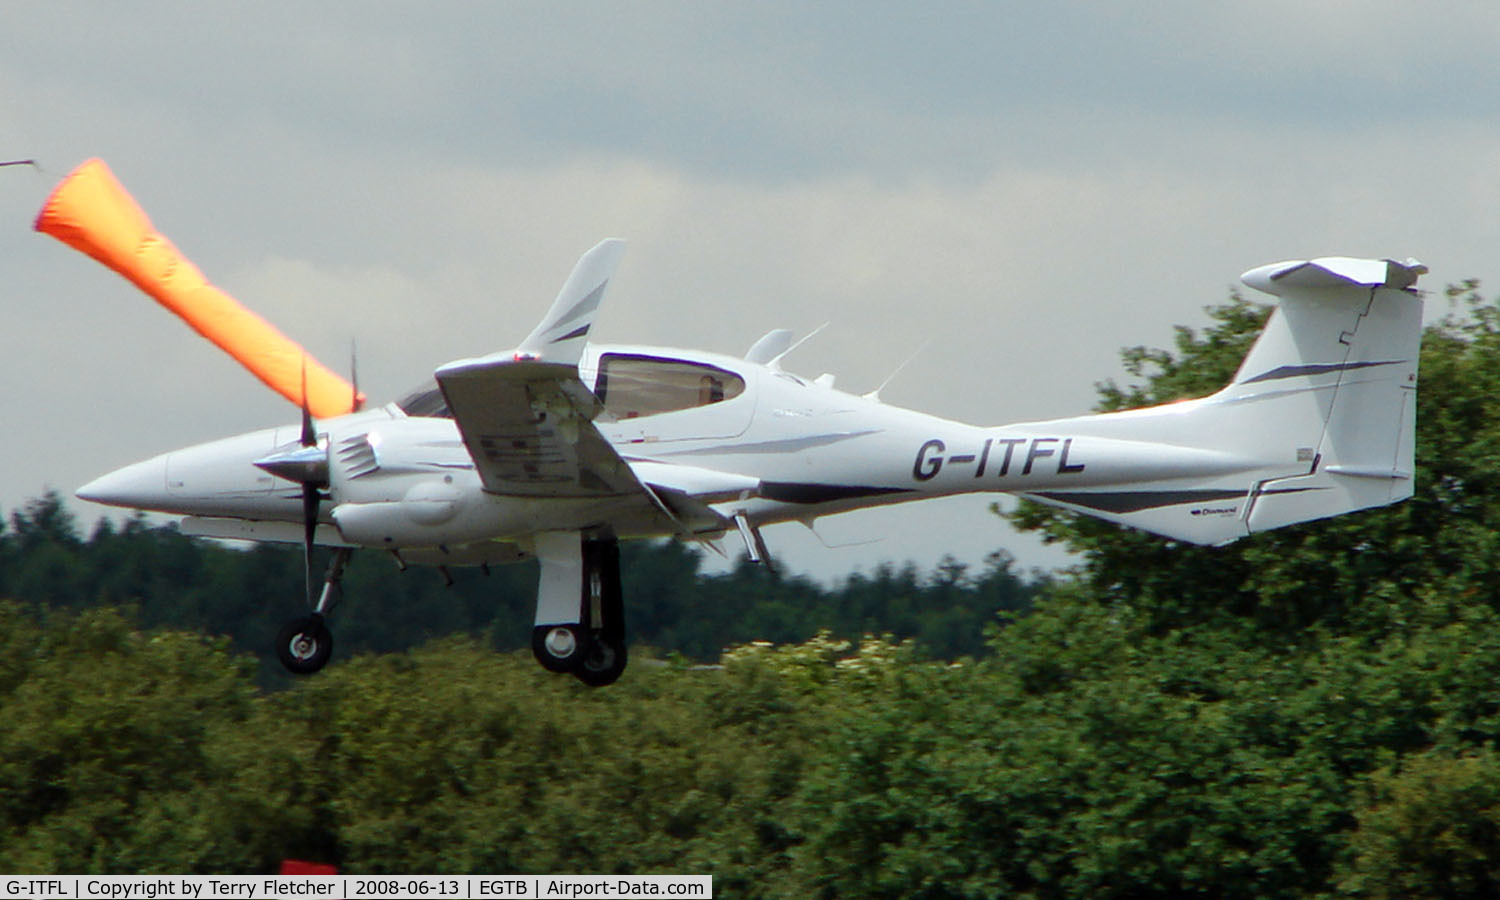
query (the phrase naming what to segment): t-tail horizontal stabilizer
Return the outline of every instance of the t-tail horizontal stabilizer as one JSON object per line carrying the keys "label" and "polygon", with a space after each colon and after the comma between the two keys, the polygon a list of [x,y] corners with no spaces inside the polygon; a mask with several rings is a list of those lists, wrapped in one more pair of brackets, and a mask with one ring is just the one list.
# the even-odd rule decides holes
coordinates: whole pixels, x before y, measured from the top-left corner
{"label": "t-tail horizontal stabilizer", "polygon": [[1278,305],[1229,386],[1200,400],[1048,423],[1077,435],[1141,442],[1163,461],[1210,451],[1228,461],[1223,470],[1167,479],[1151,478],[1069,490],[1029,493],[1032,499],[1192,543],[1222,544],[1255,532],[1397,502],[1413,493],[1415,408],[1422,305],[1414,285],[1426,268],[1415,261],[1325,259],[1276,263],[1243,274],[1245,284],[1279,297]]}

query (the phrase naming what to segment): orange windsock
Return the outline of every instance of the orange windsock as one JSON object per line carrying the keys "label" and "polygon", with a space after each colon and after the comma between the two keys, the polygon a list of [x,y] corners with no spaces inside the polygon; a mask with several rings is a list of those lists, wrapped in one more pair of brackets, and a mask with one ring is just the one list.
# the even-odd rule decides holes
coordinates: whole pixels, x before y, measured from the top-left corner
{"label": "orange windsock", "polygon": [[306,384],[306,406],[314,417],[325,418],[349,413],[363,404],[352,385],[306,354],[304,349],[214,285],[160,233],[100,159],[91,159],[79,166],[54,189],[37,217],[35,228],[96,259],[136,285],[246,367],[263,382],[300,407],[304,404],[303,388]]}

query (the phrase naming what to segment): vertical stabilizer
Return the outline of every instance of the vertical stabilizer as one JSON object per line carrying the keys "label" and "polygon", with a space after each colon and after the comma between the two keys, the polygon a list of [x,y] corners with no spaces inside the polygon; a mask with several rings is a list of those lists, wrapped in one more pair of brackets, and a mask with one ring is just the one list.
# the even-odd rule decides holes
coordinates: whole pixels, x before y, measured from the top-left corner
{"label": "vertical stabilizer", "polygon": [[1252,532],[1398,501],[1413,493],[1415,406],[1422,306],[1414,291],[1416,278],[1428,270],[1416,261],[1329,259],[1267,265],[1244,274],[1245,284],[1281,298],[1263,336],[1223,395],[1231,399],[1283,394],[1297,398],[1304,414],[1321,418],[1307,474],[1270,480],[1259,485],[1251,501],[1246,524]]}

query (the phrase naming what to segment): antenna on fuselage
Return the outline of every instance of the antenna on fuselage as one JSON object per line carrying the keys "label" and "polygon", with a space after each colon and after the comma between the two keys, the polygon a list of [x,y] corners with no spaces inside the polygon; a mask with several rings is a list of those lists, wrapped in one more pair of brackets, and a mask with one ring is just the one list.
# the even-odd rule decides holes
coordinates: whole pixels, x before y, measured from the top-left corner
{"label": "antenna on fuselage", "polygon": [[876,402],[883,402],[879,396],[881,391],[890,384],[902,370],[930,345],[932,339],[928,338],[901,363],[872,391],[862,395],[866,399]]}
{"label": "antenna on fuselage", "polygon": [[809,517],[796,520],[802,525],[827,549],[844,549],[875,544],[884,541],[885,537],[880,537],[837,543],[830,543],[816,528],[816,517]]}
{"label": "antenna on fuselage", "polygon": [[798,340],[769,360],[764,364],[773,371],[781,371],[780,361],[786,356],[826,328],[831,323],[826,321]]}

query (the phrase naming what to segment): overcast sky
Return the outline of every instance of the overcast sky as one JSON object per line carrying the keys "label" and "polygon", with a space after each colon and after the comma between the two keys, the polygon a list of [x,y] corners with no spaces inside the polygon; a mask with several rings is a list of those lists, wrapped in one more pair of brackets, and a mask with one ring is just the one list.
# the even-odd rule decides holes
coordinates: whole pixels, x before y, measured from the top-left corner
{"label": "overcast sky", "polygon": [[[1271,261],[1328,255],[1415,256],[1430,265],[1429,289],[1470,277],[1500,280],[1500,13],[1492,3],[1152,3],[1148,14],[1126,4],[1068,3],[72,3],[6,3],[0,23],[0,159],[36,158],[44,169],[0,168],[0,362],[7,384],[0,470],[0,511],[167,449],[297,418],[295,411],[117,276],[30,228],[47,191],[79,161],[102,156],[164,232],[217,283],[339,370],[356,338],[362,388],[388,400],[446,361],[514,346],[538,320],[579,254],[607,235],[631,242],[595,332],[600,339],[742,352],[767,329],[830,327],[787,359],[787,368],[864,393],[927,340],[932,342],[881,395],[889,402],[985,425],[1079,413],[1095,404],[1095,381],[1119,376],[1122,345],[1169,345],[1173,324],[1200,325],[1246,269]],[[1003,546],[1025,565],[1057,565],[1058,553],[1009,532],[977,497],[832,518],[819,525],[826,542],[881,541],[826,550],[798,525],[768,529],[768,543],[794,569],[829,577],[891,558],[930,567],[947,552],[974,563]],[[1447,311],[1438,291],[1428,317]],[[103,511],[80,503],[85,522]]]}

